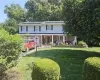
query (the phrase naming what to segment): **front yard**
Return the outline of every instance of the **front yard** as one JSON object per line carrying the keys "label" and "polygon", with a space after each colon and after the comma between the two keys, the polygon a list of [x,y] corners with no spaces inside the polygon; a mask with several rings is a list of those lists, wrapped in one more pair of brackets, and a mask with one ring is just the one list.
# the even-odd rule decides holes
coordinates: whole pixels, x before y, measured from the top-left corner
{"label": "front yard", "polygon": [[33,62],[40,58],[48,58],[53,60],[56,61],[59,65],[61,69],[61,79],[59,80],[82,80],[83,70],[83,68],[84,60],[89,57],[98,56],[100,57],[100,47],[96,48],[95,47],[93,48],[56,48],[40,49],[39,49],[36,57],[35,53],[36,52],[34,52],[27,56],[20,59],[16,67],[13,68],[19,71],[23,74],[24,80],[32,80],[31,78],[32,66],[32,62]]}

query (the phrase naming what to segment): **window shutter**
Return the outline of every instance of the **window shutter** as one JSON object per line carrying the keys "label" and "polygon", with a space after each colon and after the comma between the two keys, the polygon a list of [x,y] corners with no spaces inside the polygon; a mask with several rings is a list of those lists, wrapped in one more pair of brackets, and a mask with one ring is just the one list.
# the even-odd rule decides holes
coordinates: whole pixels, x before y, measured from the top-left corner
{"label": "window shutter", "polygon": [[46,26],[46,31],[47,29],[47,24]]}
{"label": "window shutter", "polygon": [[41,26],[39,26],[39,31],[41,31]]}
{"label": "window shutter", "polygon": [[51,30],[53,30],[53,25],[51,25]]}
{"label": "window shutter", "polygon": [[64,31],[64,26],[62,26],[62,31]]}
{"label": "window shutter", "polygon": [[26,31],[28,31],[28,26],[26,26]]}
{"label": "window shutter", "polygon": [[22,31],[22,25],[21,27],[21,33]]}
{"label": "window shutter", "polygon": [[34,27],[34,32],[35,30],[35,25]]}

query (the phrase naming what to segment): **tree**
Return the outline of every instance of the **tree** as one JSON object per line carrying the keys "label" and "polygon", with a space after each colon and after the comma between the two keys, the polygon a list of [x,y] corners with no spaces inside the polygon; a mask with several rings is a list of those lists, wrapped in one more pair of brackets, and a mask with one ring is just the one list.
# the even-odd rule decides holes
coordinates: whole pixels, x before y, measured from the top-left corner
{"label": "tree", "polygon": [[61,17],[62,7],[57,5],[48,3],[43,1],[44,2],[40,1],[38,2],[37,0],[33,1],[35,0],[30,0],[26,2],[25,6],[27,10],[27,20],[30,21],[39,21],[52,20],[61,20]]}
{"label": "tree", "polygon": [[18,23],[21,22],[22,22],[26,21],[25,14],[26,16],[25,10],[18,4],[12,4],[9,6],[5,6],[5,8],[4,12],[7,14],[8,18],[5,22],[3,26],[5,30],[6,30],[11,34],[16,34],[18,31]]}
{"label": "tree", "polygon": [[99,40],[100,43],[100,14],[99,16],[100,12],[100,1],[98,0],[86,0],[79,2],[76,1],[78,0],[69,1],[71,0],[66,0],[64,1],[63,14],[65,17],[64,19],[66,24],[65,23],[65,27],[64,27],[66,32],[70,32],[69,33],[77,36],[86,41],[92,42],[94,39]]}
{"label": "tree", "polygon": [[5,8],[4,12],[7,14],[8,18],[14,19],[18,22],[23,21],[25,21],[25,15],[24,17],[25,13],[25,10],[18,4],[11,4],[10,6],[6,5]]}

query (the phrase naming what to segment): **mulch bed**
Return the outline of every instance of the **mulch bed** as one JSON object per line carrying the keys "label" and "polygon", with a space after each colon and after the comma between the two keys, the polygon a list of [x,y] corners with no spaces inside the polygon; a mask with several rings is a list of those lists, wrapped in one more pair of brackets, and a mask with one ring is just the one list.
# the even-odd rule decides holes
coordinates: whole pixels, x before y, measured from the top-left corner
{"label": "mulch bed", "polygon": [[23,80],[23,77],[21,73],[13,70],[9,70],[5,71],[1,76],[0,74],[0,80]]}

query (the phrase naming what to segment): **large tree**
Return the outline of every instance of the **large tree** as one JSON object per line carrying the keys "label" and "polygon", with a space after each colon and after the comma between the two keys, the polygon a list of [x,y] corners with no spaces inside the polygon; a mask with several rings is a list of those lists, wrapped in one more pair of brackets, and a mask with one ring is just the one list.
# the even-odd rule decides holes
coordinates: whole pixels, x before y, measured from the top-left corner
{"label": "large tree", "polygon": [[27,10],[27,20],[30,21],[39,21],[52,20],[61,20],[62,19],[61,16],[62,9],[61,5],[57,6],[59,5],[49,3],[44,1],[39,0],[41,1],[33,0],[28,0],[25,5],[25,6]]}
{"label": "large tree", "polygon": [[84,40],[91,41],[95,39],[96,40],[100,41],[100,1],[98,0],[83,0],[82,2],[78,2],[78,0],[66,0],[64,1],[63,14],[65,17],[64,19],[66,24],[64,28],[65,28],[65,31],[70,33],[71,34],[76,35]]}
{"label": "large tree", "polygon": [[5,7],[5,11],[4,9],[5,15],[6,13],[8,18],[9,19],[5,20],[4,26],[3,24],[4,29],[8,31],[10,34],[14,34],[18,32],[18,23],[21,22],[26,21],[25,14],[26,16],[25,10],[18,4],[11,4],[10,6],[6,5]]}
{"label": "large tree", "polygon": [[25,21],[25,10],[18,4],[11,4],[10,6],[6,5],[5,8],[4,12],[7,14],[8,18],[14,19],[18,22],[23,21]]}

